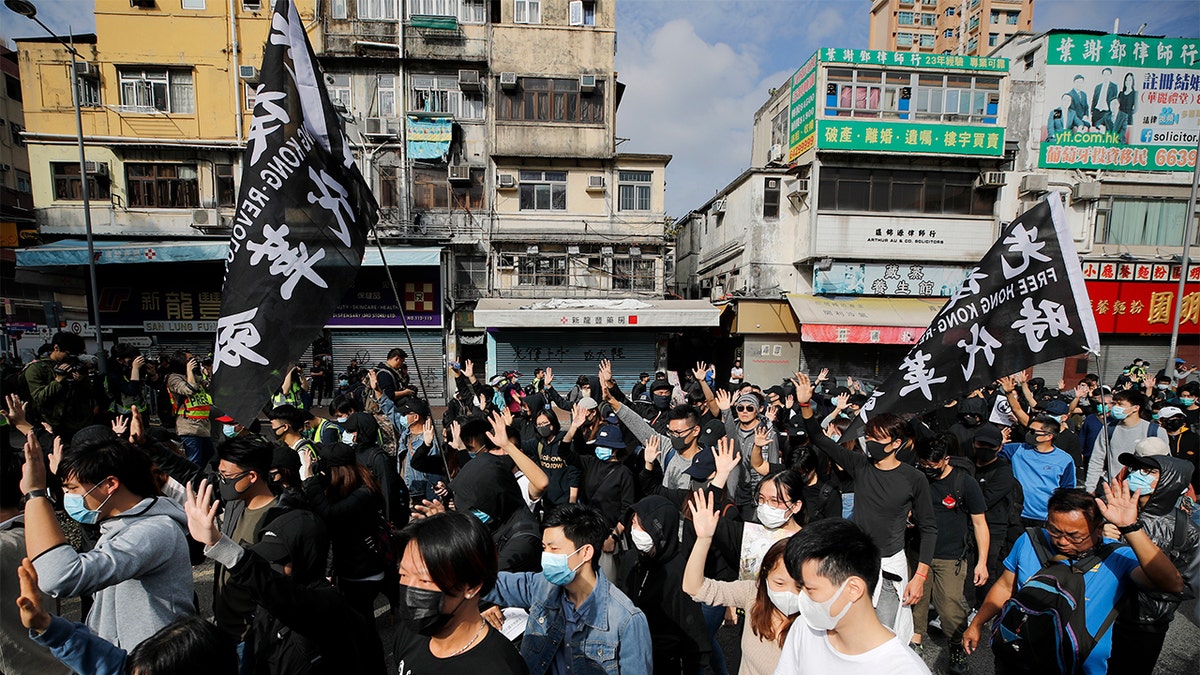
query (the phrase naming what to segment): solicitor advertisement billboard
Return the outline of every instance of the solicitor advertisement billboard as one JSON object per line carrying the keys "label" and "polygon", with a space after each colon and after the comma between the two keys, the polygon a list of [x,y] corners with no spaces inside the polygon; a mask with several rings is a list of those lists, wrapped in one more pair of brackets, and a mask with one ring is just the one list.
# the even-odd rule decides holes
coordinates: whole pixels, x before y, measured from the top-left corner
{"label": "solicitor advertisement billboard", "polygon": [[1043,168],[1143,171],[1192,171],[1195,165],[1197,143],[1200,139],[1200,38],[1159,38],[1090,33],[1052,32],[1047,38],[1044,108],[1041,112],[1039,166]]}

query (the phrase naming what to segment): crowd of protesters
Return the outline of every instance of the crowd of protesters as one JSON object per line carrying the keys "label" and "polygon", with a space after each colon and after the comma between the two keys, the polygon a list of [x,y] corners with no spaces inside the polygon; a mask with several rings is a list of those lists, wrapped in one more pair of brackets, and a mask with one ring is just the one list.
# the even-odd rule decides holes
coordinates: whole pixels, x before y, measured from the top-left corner
{"label": "crowd of protesters", "polygon": [[[514,371],[483,379],[469,361],[449,366],[454,392],[439,420],[409,373],[406,351],[394,348],[373,368],[356,363],[336,376],[329,355],[286,366],[284,382],[255,420],[233,420],[208,393],[211,363],[184,350],[154,361],[125,344],[113,347],[102,377],[77,336],[59,333],[34,363],[5,374],[4,433],[0,494],[0,671],[7,673],[491,673],[879,673],[929,673],[922,650],[931,629],[942,632],[952,647],[937,669],[964,674],[989,642],[997,673],[1151,673],[1178,608],[1200,587],[1200,383],[1184,363],[1154,376],[1140,358],[1109,384],[1090,374],[1070,387],[1016,374],[908,420],[880,411],[857,430],[856,415],[871,402],[863,383],[800,372],[775,382],[749,383],[739,360],[723,381],[703,362],[678,374],[644,372],[628,393],[619,387],[606,360],[560,389],[553,368],[539,368],[527,384]],[[716,635],[723,625],[741,625],[740,659],[731,664]],[[81,597],[82,624],[51,615],[51,599]],[[393,644],[382,645],[376,619],[390,613],[397,622]],[[197,583],[194,566],[213,562],[212,583]],[[212,616],[198,616],[201,595],[211,596]]]}

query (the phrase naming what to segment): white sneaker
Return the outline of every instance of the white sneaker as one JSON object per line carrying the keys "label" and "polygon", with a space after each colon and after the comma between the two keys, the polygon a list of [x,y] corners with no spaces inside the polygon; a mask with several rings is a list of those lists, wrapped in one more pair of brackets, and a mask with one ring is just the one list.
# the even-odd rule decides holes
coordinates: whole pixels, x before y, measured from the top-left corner
{"label": "white sneaker", "polygon": [[928,627],[942,632],[942,625],[941,627],[940,617],[936,617],[928,621]]}

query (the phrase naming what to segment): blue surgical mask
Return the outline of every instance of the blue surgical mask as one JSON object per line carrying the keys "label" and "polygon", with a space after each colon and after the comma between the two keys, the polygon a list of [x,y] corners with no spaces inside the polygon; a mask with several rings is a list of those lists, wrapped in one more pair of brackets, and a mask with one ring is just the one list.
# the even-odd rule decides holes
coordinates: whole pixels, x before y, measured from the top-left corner
{"label": "blue surgical mask", "polygon": [[1153,493],[1154,489],[1154,477],[1147,473],[1140,471],[1135,471],[1129,474],[1128,479],[1129,488],[1130,492],[1140,491],[1142,495],[1148,495]]}
{"label": "blue surgical mask", "polygon": [[1110,411],[1110,406],[1106,404],[1101,403],[1096,405],[1096,410],[1097,414],[1101,414],[1102,415]]}
{"label": "blue surgical mask", "polygon": [[64,508],[69,516],[82,524],[89,525],[97,523],[100,515],[100,511],[115,492],[109,494],[103,502],[95,509],[87,509],[84,498],[98,487],[99,483],[82,495],[68,492],[64,493]]}
{"label": "blue surgical mask", "polygon": [[405,429],[407,429],[410,427],[410,423],[406,415],[400,415],[399,418],[400,425]]}
{"label": "blue surgical mask", "polygon": [[836,443],[840,441],[841,435],[839,434],[834,434],[830,436],[829,435],[830,440]]}
{"label": "blue surgical mask", "polygon": [[1113,406],[1110,411],[1112,417],[1117,420],[1125,420],[1128,416],[1128,412],[1124,407],[1120,406]]}
{"label": "blue surgical mask", "polygon": [[483,524],[487,524],[492,521],[492,517],[489,515],[477,509],[471,509],[470,513],[480,520]]}
{"label": "blue surgical mask", "polygon": [[1184,407],[1189,407],[1195,403],[1196,399],[1193,397],[1180,397],[1179,401]]}
{"label": "blue surgical mask", "polygon": [[222,428],[222,432],[225,437],[230,438],[234,438],[237,436],[238,432],[234,425],[224,424]]}
{"label": "blue surgical mask", "polygon": [[335,421],[340,424],[344,423],[348,420],[348,416],[340,416],[336,418],[335,417]]}
{"label": "blue surgical mask", "polygon": [[587,561],[582,562],[574,568],[570,568],[569,557],[581,550],[582,546],[569,554],[563,554],[547,552],[543,552],[541,557],[542,573],[549,582],[558,586],[564,586],[572,582],[579,568],[583,566]]}
{"label": "blue surgical mask", "polygon": [[603,447],[597,447],[595,450],[595,457],[601,461],[606,461],[611,458],[613,453],[611,448]]}
{"label": "blue surgical mask", "polygon": [[339,386],[344,387],[345,387],[349,386],[349,381],[345,379],[341,379],[340,381],[339,379]]}

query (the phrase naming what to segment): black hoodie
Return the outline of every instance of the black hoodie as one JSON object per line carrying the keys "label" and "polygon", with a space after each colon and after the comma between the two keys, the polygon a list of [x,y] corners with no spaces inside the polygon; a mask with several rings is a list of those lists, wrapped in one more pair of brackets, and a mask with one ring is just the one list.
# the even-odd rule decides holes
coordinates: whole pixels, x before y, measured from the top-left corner
{"label": "black hoodie", "polygon": [[499,570],[509,572],[539,572],[542,546],[539,526],[522,495],[520,486],[513,473],[513,463],[510,458],[482,452],[473,460],[465,464],[450,484],[456,510],[463,513],[478,511],[486,515],[485,524],[491,533],[498,552]]}
{"label": "black hoodie", "polygon": [[[1148,501],[1139,509],[1139,517],[1146,533],[1186,578],[1200,551],[1200,530],[1177,506],[1178,499],[1190,484],[1193,468],[1186,460],[1163,455],[1141,457],[1141,461],[1157,466],[1159,470],[1159,479]],[[1137,593],[1127,594],[1117,621],[1118,626],[1134,625],[1137,630],[1165,633],[1181,601],[1190,596],[1187,589],[1180,594],[1137,589]],[[1186,534],[1176,535],[1176,527],[1187,528]]]}
{"label": "black hoodie", "polygon": [[620,588],[645,613],[650,629],[653,646],[654,672],[659,673],[698,672],[706,669],[711,646],[700,605],[682,590],[682,577],[691,545],[681,546],[679,539],[681,517],[679,509],[664,497],[653,495],[634,503],[623,519],[628,538],[633,514],[637,515],[642,528],[654,539],[654,548],[646,555],[631,546],[622,559],[618,575]]}

